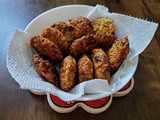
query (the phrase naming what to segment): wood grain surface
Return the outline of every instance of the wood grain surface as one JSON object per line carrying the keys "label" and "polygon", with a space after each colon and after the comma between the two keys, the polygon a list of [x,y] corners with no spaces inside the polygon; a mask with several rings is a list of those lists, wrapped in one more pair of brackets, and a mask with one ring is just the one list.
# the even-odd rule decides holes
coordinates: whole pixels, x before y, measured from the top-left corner
{"label": "wood grain surface", "polygon": [[140,55],[139,64],[136,72],[134,76],[135,80],[135,85],[133,91],[125,97],[119,98],[115,98],[112,103],[109,109],[103,113],[96,115],[89,114],[81,108],[76,109],[74,112],[67,114],[61,114],[57,113],[51,109],[47,101],[46,96],[37,96],[32,94],[28,91],[19,89],[19,86],[10,75],[7,69],[6,64],[6,57],[8,45],[11,40],[13,33],[14,28],[18,28],[24,30],[28,23],[34,18],[45,11],[55,7],[70,4],[82,4],[95,6],[97,4],[101,4],[107,6],[111,12],[116,12],[124,14],[130,15],[141,18],[160,23],[160,0],[95,0],[0,0],[0,120],[65,120],[77,120],[75,119],[84,120],[136,120],[156,120],[160,119],[160,29],[159,27],[151,43],[147,49]]}

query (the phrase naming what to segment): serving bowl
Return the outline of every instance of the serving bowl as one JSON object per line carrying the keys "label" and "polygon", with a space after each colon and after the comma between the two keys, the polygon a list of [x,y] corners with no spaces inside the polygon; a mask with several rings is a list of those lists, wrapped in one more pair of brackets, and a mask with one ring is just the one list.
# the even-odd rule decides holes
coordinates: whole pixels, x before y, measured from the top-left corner
{"label": "serving bowl", "polygon": [[[134,84],[133,74],[135,73],[138,63],[138,57],[137,57],[133,59],[134,66],[128,71],[130,71],[128,76],[127,78],[129,82],[123,83],[123,85],[122,86],[118,88],[117,92],[112,95],[108,96],[107,95],[102,93],[97,95],[98,94],[92,94],[84,95],[80,98],[75,101],[71,101],[65,102],[60,99],[54,95],[41,91],[33,90],[29,90],[33,93],[37,95],[42,95],[46,94],[47,95],[47,99],[51,108],[58,112],[63,113],[67,113],[72,111],[78,107],[82,107],[85,110],[90,113],[94,113],[95,114],[100,113],[104,111],[110,106],[112,99],[112,97],[121,97],[128,94],[131,90],[133,88]],[[81,5],[67,5],[65,6],[57,7],[53,9],[47,11],[41,14],[34,19],[29,23],[25,29],[25,31],[31,34],[32,35],[36,35],[40,34],[44,27],[49,26],[51,26],[53,23],[61,20],[62,21],[68,21],[68,19],[73,18],[75,18],[79,16],[85,16],[94,8],[93,6]],[[98,96],[96,100],[93,98],[96,96]]]}

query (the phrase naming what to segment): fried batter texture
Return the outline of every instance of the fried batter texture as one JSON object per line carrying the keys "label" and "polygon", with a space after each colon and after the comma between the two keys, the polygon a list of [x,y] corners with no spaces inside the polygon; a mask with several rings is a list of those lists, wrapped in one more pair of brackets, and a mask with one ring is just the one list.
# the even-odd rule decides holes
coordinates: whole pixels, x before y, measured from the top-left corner
{"label": "fried batter texture", "polygon": [[84,55],[79,59],[78,64],[78,68],[79,82],[80,83],[84,81],[90,80],[93,79],[93,64],[91,60],[89,59],[87,55]]}
{"label": "fried batter texture", "polygon": [[108,56],[106,54],[102,49],[94,49],[92,52],[92,58],[94,69],[95,78],[98,78],[108,80],[109,84],[110,82],[110,69]]}
{"label": "fried batter texture", "polygon": [[95,34],[96,35],[100,36],[101,43],[101,47],[105,49],[106,49],[110,48],[116,39],[117,38],[115,34],[115,32],[114,21],[110,18],[104,17],[100,17],[102,18],[95,18],[92,23],[93,29],[93,30]]}
{"label": "fried batter texture", "polygon": [[51,41],[55,43],[63,53],[68,53],[69,51],[70,45],[69,41],[68,43],[66,39],[64,35],[63,37],[63,35],[58,29],[50,27],[46,27],[45,29],[44,27],[42,34],[41,35]]}
{"label": "fried batter texture", "polygon": [[78,28],[81,30],[83,36],[84,35],[91,34],[93,31],[90,21],[85,17],[80,16],[75,19],[73,19],[69,20],[69,23]]}
{"label": "fried batter texture", "polygon": [[36,52],[45,56],[51,59],[51,60],[58,61],[63,59],[63,56],[60,50],[57,46],[57,45],[45,38],[41,36],[35,36],[31,38],[30,41],[31,46],[35,49]]}
{"label": "fried batter texture", "polygon": [[70,56],[68,56],[63,60],[60,71],[60,85],[62,89],[63,90],[65,91],[69,91],[74,84],[75,83],[76,69],[77,71],[76,61],[73,57],[69,55]]}
{"label": "fried batter texture", "polygon": [[41,55],[34,55],[32,59],[33,59],[34,65],[36,70],[39,74],[40,75],[44,78],[45,78],[45,80],[49,82],[58,87],[59,80],[58,79],[56,74],[56,70],[54,66],[47,60],[45,60],[41,57],[39,56]]}
{"label": "fried batter texture", "polygon": [[129,44],[128,37],[127,37],[120,39],[120,40],[113,44],[108,53],[109,61],[112,73],[113,72],[115,72],[119,67],[122,63],[123,61],[127,56],[129,52]]}
{"label": "fried batter texture", "polygon": [[99,37],[95,35],[88,35],[84,36],[78,39],[74,40],[70,47],[70,54],[74,56],[74,57],[78,57],[80,55],[85,54],[89,52],[93,49],[97,47],[98,47],[99,43]]}
{"label": "fried batter texture", "polygon": [[72,43],[72,41],[80,37],[81,37],[82,33],[81,33],[80,29],[79,29],[76,27],[68,23],[62,22],[61,21],[56,23],[55,23],[51,26],[54,28],[58,29],[66,38],[69,43]]}

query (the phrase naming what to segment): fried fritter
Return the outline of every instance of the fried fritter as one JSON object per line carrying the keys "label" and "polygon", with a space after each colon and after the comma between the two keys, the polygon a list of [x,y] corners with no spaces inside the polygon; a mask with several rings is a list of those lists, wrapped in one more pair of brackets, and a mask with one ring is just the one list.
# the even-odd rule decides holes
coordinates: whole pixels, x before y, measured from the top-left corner
{"label": "fried fritter", "polygon": [[84,55],[79,59],[78,64],[78,68],[79,82],[80,83],[84,81],[90,80],[93,79],[93,64],[91,60],[89,59],[87,55]]}
{"label": "fried fritter", "polygon": [[73,19],[69,20],[69,23],[78,28],[81,30],[83,36],[84,35],[91,34],[93,31],[90,21],[85,17],[80,16],[75,19]]}
{"label": "fried fritter", "polygon": [[114,21],[110,18],[104,17],[100,17],[102,18],[95,18],[92,23],[93,29],[93,30],[95,34],[96,35],[100,36],[101,40],[101,47],[105,49],[106,49],[110,48],[116,39],[117,38],[115,34],[115,32]]}
{"label": "fried fritter", "polygon": [[121,39],[115,43],[113,44],[108,53],[109,61],[112,73],[113,72],[115,72],[119,67],[122,63],[123,61],[127,56],[129,52],[129,44],[128,37],[124,37],[126,38]]}
{"label": "fried fritter", "polygon": [[75,80],[76,72],[77,68],[76,61],[73,57],[69,55],[70,56],[68,56],[63,60],[60,71],[60,85],[62,89],[63,90],[65,91],[69,91],[74,84]]}
{"label": "fried fritter", "polygon": [[99,37],[95,35],[87,35],[85,36],[84,36],[78,39],[74,40],[70,47],[70,54],[74,56],[74,57],[78,57],[78,56],[89,52],[93,49],[97,47],[98,47],[99,43]]}
{"label": "fried fritter", "polygon": [[70,45],[69,41],[68,43],[66,39],[64,35],[63,37],[63,35],[58,29],[50,27],[47,27],[43,29],[42,36],[48,39],[56,44],[63,53],[68,53],[69,51]]}
{"label": "fried fritter", "polygon": [[35,36],[31,38],[30,42],[31,46],[35,49],[36,52],[45,56],[51,59],[52,60],[56,61],[64,59],[63,58],[63,56],[60,50],[57,46],[57,45],[45,38],[41,36]]}
{"label": "fried fritter", "polygon": [[61,33],[62,31],[62,33],[66,38],[68,42],[72,43],[72,41],[80,37],[81,37],[82,34],[80,30],[76,27],[68,23],[63,22],[59,21],[61,22],[54,23],[52,26],[52,27],[58,29]]}
{"label": "fried fritter", "polygon": [[45,78],[45,80],[49,82],[58,87],[59,80],[58,79],[56,74],[56,70],[54,66],[47,60],[45,60],[41,57],[39,56],[41,55],[34,55],[32,59],[33,59],[34,65],[36,70],[39,74],[40,75],[44,78]]}
{"label": "fried fritter", "polygon": [[109,84],[110,82],[110,69],[108,56],[106,54],[102,49],[94,49],[92,52],[92,58],[94,69],[95,78],[103,79],[108,80]]}

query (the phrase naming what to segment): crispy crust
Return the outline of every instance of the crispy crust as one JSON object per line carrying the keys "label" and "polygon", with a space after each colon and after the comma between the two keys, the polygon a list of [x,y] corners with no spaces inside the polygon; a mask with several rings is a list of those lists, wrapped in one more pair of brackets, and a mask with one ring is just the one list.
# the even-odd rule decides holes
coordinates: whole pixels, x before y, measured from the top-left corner
{"label": "crispy crust", "polygon": [[102,42],[101,45],[102,48],[106,49],[110,48],[116,39],[117,38],[115,34],[115,31],[114,22],[111,18],[103,17],[101,18],[95,18],[92,23],[93,29],[93,30],[95,34],[96,35],[100,36],[101,42]]}
{"label": "crispy crust", "polygon": [[67,91],[69,91],[71,89],[75,82],[76,70],[77,70],[76,61],[73,57],[69,55],[70,56],[68,56],[63,60],[60,71],[60,85],[62,89],[62,90]]}
{"label": "crispy crust", "polygon": [[47,60],[44,60],[44,59],[39,56],[41,55],[34,55],[32,59],[33,59],[34,65],[36,70],[39,74],[40,75],[44,78],[45,78],[45,80],[49,82],[58,87],[59,80],[58,79],[56,74],[56,70],[54,66]]}
{"label": "crispy crust", "polygon": [[108,56],[106,54],[102,49],[94,49],[92,52],[92,58],[94,69],[95,78],[98,78],[108,80],[109,84],[110,82],[110,69]]}
{"label": "crispy crust", "polygon": [[76,27],[68,23],[62,22],[61,21],[56,23],[55,23],[51,26],[54,28],[58,29],[66,38],[69,43],[72,43],[72,41],[80,37],[81,37],[82,33],[81,33],[80,29],[79,29]]}
{"label": "crispy crust", "polygon": [[108,53],[109,61],[112,72],[115,72],[119,67],[122,63],[123,61],[127,56],[129,52],[129,44],[128,37],[124,37],[126,38],[121,39],[115,43],[113,44]]}
{"label": "crispy crust", "polygon": [[76,27],[80,29],[82,33],[82,35],[85,35],[93,33],[93,31],[90,21],[85,17],[80,16],[75,19],[71,19],[70,18],[69,23]]}
{"label": "crispy crust", "polygon": [[93,79],[93,64],[91,60],[89,59],[87,55],[84,55],[79,59],[78,64],[78,68],[79,82],[80,83],[84,81],[90,80]]}
{"label": "crispy crust", "polygon": [[47,39],[42,37],[43,36],[35,36],[31,38],[30,42],[31,46],[35,49],[36,52],[45,56],[51,59],[52,60],[56,61],[64,59],[63,58],[63,56],[59,48],[52,42]]}
{"label": "crispy crust", "polygon": [[41,35],[46,38],[55,43],[63,53],[68,53],[69,51],[70,45],[69,41],[68,43],[66,39],[64,35],[63,37],[63,35],[58,29],[50,27],[46,27],[45,29],[44,27],[42,34]]}
{"label": "crispy crust", "polygon": [[73,40],[75,41],[71,44],[70,49],[70,54],[74,56],[74,57],[78,57],[78,56],[89,52],[93,49],[97,47],[98,47],[99,43],[99,37],[95,35],[87,35],[85,36],[84,36],[76,40]]}

